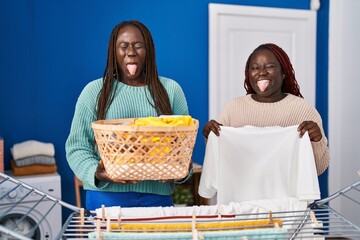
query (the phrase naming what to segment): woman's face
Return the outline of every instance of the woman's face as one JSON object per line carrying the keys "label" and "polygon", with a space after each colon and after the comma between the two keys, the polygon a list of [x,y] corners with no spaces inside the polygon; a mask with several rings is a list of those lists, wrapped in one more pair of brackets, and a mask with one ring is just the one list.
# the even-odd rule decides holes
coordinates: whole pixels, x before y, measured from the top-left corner
{"label": "woman's face", "polygon": [[123,82],[129,85],[144,85],[145,81],[143,72],[145,65],[146,54],[145,43],[143,36],[141,32],[137,27],[130,25],[124,27],[119,31],[116,43],[116,55],[118,66],[120,67],[123,74]]}
{"label": "woman's face", "polygon": [[284,77],[282,71],[281,66],[278,60],[274,54],[270,50],[264,49],[260,49],[253,53],[249,63],[249,78],[251,86],[254,90],[257,93],[253,95],[253,99],[260,102],[275,102],[281,100],[285,95],[281,90],[282,85]]}

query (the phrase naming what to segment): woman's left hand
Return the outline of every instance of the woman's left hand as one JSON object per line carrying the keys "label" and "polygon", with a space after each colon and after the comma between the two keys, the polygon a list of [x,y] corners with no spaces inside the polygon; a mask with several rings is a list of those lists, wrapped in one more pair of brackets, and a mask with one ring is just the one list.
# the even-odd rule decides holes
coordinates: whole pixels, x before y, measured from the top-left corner
{"label": "woman's left hand", "polygon": [[307,131],[309,135],[310,140],[314,142],[317,142],[321,140],[322,138],[322,134],[320,128],[316,122],[310,121],[304,121],[299,125],[298,130],[300,133],[300,137],[302,137],[305,133]]}
{"label": "woman's left hand", "polygon": [[109,175],[106,173],[103,161],[101,159],[98,164],[98,166],[95,173],[95,177],[97,181],[104,181],[116,183],[121,184],[125,184],[130,183],[132,184],[137,183],[140,181],[130,180],[115,180],[111,179]]}

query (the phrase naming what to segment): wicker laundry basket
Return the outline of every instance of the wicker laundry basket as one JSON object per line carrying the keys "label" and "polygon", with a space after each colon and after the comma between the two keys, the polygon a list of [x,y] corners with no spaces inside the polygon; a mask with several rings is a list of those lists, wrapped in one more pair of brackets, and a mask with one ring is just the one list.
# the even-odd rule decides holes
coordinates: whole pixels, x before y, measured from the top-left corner
{"label": "wicker laundry basket", "polygon": [[137,118],[127,118],[129,119],[101,120],[93,122],[92,126],[94,133],[100,156],[104,163],[105,169],[109,176],[114,180],[161,180],[180,179],[187,176],[199,125],[198,120],[192,119],[195,125],[189,126],[137,126],[131,125]]}

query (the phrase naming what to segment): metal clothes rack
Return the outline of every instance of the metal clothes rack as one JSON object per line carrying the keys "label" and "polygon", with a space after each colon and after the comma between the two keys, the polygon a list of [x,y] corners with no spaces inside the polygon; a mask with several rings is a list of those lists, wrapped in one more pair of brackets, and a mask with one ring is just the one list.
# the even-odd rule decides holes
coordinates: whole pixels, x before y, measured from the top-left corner
{"label": "metal clothes rack", "polygon": [[[279,235],[279,236],[273,234],[268,237],[264,235],[260,239],[360,239],[360,228],[346,219],[344,217],[328,208],[320,208],[313,210],[317,216],[317,220],[322,223],[322,226],[315,228],[309,223],[311,222],[310,213],[311,209],[305,211],[289,212],[273,212],[273,219],[283,219],[283,227],[287,227],[288,231],[286,236]],[[88,238],[88,235],[96,230],[96,225],[93,217],[89,217],[82,223],[78,214],[74,213],[68,220],[64,226],[63,239],[71,239]],[[251,219],[260,219],[264,217],[264,214],[252,214]],[[100,231],[99,239],[101,239],[101,232],[106,232],[104,221]],[[237,221],[243,221],[242,217],[246,215],[237,215]],[[256,239],[250,232],[246,236],[250,239]],[[216,239],[220,236],[218,234],[215,238],[207,237],[204,239]],[[222,219],[217,221],[230,221],[228,220]],[[263,227],[265,226],[255,226],[255,228]],[[196,229],[201,233],[202,229]],[[225,233],[229,229],[223,229]],[[122,221],[123,224],[127,223],[126,221]],[[242,239],[238,237],[232,239]],[[233,230],[242,230],[240,229],[230,229]],[[246,220],[250,220],[247,216]],[[176,221],[168,221],[172,223]],[[253,233],[257,236],[258,233]],[[200,219],[197,223],[201,222]],[[183,221],[177,221],[178,223]],[[145,224],[147,222],[141,222]]]}
{"label": "metal clothes rack", "polygon": [[[217,233],[216,237],[205,235],[212,229],[196,229],[197,233],[196,239],[217,239],[222,238],[220,234],[225,233],[223,238],[230,239],[321,239],[360,239],[360,226],[354,223],[337,211],[328,204],[338,198],[344,198],[348,200],[349,204],[353,204],[353,210],[360,214],[360,180],[328,197],[314,202],[307,209],[303,211],[271,212],[271,220],[282,219],[282,227],[287,229],[286,235],[276,233],[269,235],[264,234],[260,237],[259,233],[254,233],[245,230],[241,227],[226,229],[216,229]],[[5,174],[0,173],[0,189],[6,183],[7,185],[12,184],[13,188],[6,188],[7,192],[1,192],[0,199],[7,197],[15,190],[21,188],[26,193],[18,202],[14,202],[14,206],[26,200],[27,196],[32,195],[38,196],[38,203],[46,200],[52,202],[52,206],[59,205],[72,211],[63,226],[61,231],[55,239],[89,239],[92,233],[97,232],[99,239],[103,239],[109,223],[117,223],[119,220],[97,220],[95,212],[91,212],[66,203]],[[208,222],[210,221],[215,222],[238,221],[268,219],[270,213],[260,213],[258,214],[238,214],[231,218],[227,217],[208,219],[197,218],[195,223]],[[0,239],[14,239],[27,240],[32,239],[27,236],[19,234],[15,231],[18,224],[25,219],[21,218],[12,225],[14,226],[6,227],[0,224]],[[135,222],[144,224],[155,223],[188,223],[192,220],[188,218],[177,218],[175,217],[171,219],[149,220],[143,219]],[[176,233],[170,231],[171,235],[166,235],[166,231],[158,232],[153,232],[154,236],[169,236],[170,239],[175,239]],[[225,236],[231,231],[245,233],[240,237],[229,238]],[[133,231],[135,232],[127,232],[131,235],[140,237],[143,232]],[[29,209],[29,212],[25,213],[24,217],[32,211],[35,211],[39,204],[35,203],[33,208]],[[133,220],[123,218],[120,223],[123,224],[134,222]],[[45,217],[32,228],[33,232]],[[2,218],[7,212],[0,213],[0,223]],[[268,226],[252,226],[257,229]],[[51,212],[53,207],[50,207],[47,213]],[[149,229],[146,234],[153,234]],[[193,235],[188,239],[195,239]],[[253,227],[245,227],[249,230]],[[148,237],[142,239],[152,239],[146,235]]]}

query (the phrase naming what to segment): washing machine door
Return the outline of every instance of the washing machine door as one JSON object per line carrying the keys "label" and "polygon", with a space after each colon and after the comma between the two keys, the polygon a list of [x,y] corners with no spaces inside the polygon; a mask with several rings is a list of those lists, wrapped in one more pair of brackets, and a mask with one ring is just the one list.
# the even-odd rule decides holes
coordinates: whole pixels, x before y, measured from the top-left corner
{"label": "washing machine door", "polygon": [[[39,228],[36,224],[35,220],[28,216],[21,214],[17,213],[13,213],[5,216],[0,219],[0,224],[10,230],[28,238],[39,240],[41,239],[40,229]],[[1,234],[0,232],[0,239],[2,239]]]}
{"label": "washing machine door", "polygon": [[[38,211],[31,208],[33,203],[24,204],[15,206],[15,207],[8,203],[7,206],[0,206],[0,225],[4,226],[4,227],[25,237],[36,240],[48,240],[52,239],[51,227],[49,223],[45,217]],[[3,237],[0,232],[0,239],[9,239],[4,236]],[[11,207],[12,209],[8,211]]]}

